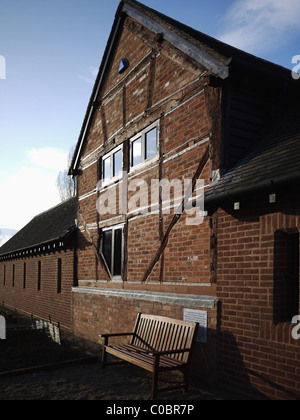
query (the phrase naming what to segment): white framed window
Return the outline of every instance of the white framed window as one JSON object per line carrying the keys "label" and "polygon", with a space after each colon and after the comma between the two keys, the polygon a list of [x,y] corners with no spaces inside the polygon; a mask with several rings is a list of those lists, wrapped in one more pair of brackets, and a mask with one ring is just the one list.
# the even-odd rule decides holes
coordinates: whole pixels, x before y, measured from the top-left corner
{"label": "white framed window", "polygon": [[123,267],[124,241],[124,237],[123,233],[124,229],[124,224],[120,224],[112,227],[106,228],[102,230],[101,247],[100,251],[110,275],[112,280],[118,281],[122,280],[123,274]]}
{"label": "white framed window", "polygon": [[159,123],[157,122],[148,127],[144,130],[135,136],[130,140],[130,169],[136,167],[157,156],[158,155],[159,141]]}
{"label": "white framed window", "polygon": [[112,180],[120,178],[122,176],[123,164],[123,146],[121,145],[109,153],[102,157],[102,178],[103,184],[106,184],[112,181]]}

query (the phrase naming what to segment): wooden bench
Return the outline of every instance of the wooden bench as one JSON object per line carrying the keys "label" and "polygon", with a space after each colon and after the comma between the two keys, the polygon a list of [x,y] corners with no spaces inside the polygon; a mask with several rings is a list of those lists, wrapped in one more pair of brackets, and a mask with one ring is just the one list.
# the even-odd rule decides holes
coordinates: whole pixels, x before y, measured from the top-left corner
{"label": "wooden bench", "polygon": [[[139,312],[135,326],[134,331],[130,333],[102,334],[99,336],[104,339],[104,345],[102,357],[102,367],[105,368],[107,364],[107,354],[110,354],[153,373],[151,399],[157,398],[159,373],[165,371],[180,370],[184,375],[184,384],[176,387],[168,388],[168,390],[182,388],[184,392],[187,392],[189,387],[189,377],[192,352],[198,331],[199,325],[196,323],[186,322],[164,317],[141,314]],[[111,346],[108,343],[110,337],[124,337],[126,336],[131,337],[130,344]]]}

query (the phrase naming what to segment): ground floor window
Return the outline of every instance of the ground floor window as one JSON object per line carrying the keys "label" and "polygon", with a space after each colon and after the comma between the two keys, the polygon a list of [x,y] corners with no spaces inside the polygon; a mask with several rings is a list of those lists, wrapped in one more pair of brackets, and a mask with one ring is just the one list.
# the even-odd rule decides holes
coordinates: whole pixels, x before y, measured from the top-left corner
{"label": "ground floor window", "polygon": [[26,263],[24,263],[23,270],[23,289],[26,289],[27,273],[27,268]]}
{"label": "ground floor window", "polygon": [[41,261],[38,261],[38,283],[37,290],[40,291],[41,289]]}
{"label": "ground floor window", "polygon": [[293,317],[299,314],[299,232],[290,232],[278,231],[275,233],[274,256],[274,295],[273,299],[274,313],[274,322],[291,322]]}
{"label": "ground floor window", "polygon": [[58,258],[57,273],[57,294],[61,294],[62,290],[62,259],[60,258]]}
{"label": "ground floor window", "polygon": [[107,229],[103,229],[102,234],[101,249],[101,253],[106,265],[112,279],[122,279],[123,263],[123,225],[119,225]]}

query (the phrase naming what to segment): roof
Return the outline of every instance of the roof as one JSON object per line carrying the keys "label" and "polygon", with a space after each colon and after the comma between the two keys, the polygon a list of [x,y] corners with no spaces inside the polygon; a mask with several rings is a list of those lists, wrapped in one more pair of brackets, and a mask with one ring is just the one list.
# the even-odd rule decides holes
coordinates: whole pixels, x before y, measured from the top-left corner
{"label": "roof", "polygon": [[255,65],[272,71],[276,71],[280,70],[286,73],[290,77],[291,70],[257,57],[251,54],[223,42],[201,32],[178,21],[153,9],[150,8],[135,0],[122,0],[120,6],[124,3],[123,10],[128,14],[128,7],[131,7],[151,18],[166,28],[177,34],[183,39],[200,48],[200,49],[226,66],[228,66],[234,61],[244,61],[248,66]]}
{"label": "roof", "polygon": [[75,223],[77,207],[77,199],[74,197],[38,215],[6,243],[0,248],[0,256],[22,251],[30,248],[57,241],[61,241],[67,238],[76,228]]}
{"label": "roof", "polygon": [[290,70],[256,57],[222,42],[179,22],[140,3],[134,0],[122,0],[119,5],[97,77],[84,119],[70,169],[69,174],[74,175],[79,166],[80,156],[97,103],[99,93],[106,73],[107,67],[113,54],[114,48],[124,16],[130,16],[155,33],[162,35],[164,39],[174,45],[192,58],[211,71],[222,80],[227,79],[232,68],[236,66],[254,70],[271,76],[273,75],[288,80],[292,79]]}
{"label": "roof", "polygon": [[218,201],[219,202],[232,196],[232,197],[261,189],[266,189],[273,190],[280,186],[282,186],[300,179],[300,121],[299,116],[300,110],[299,106],[289,110],[270,127],[263,136],[261,140],[242,160],[226,173],[206,192],[205,196],[207,204]]}

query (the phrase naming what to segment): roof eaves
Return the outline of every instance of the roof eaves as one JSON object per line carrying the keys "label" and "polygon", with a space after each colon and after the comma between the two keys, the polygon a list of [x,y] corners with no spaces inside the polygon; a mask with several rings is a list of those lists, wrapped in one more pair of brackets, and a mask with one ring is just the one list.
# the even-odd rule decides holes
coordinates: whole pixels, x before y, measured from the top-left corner
{"label": "roof eaves", "polygon": [[10,255],[25,252],[31,249],[33,249],[39,247],[43,247],[49,244],[56,242],[63,241],[76,231],[77,227],[75,225],[69,229],[61,235],[58,237],[52,238],[40,243],[34,244],[33,244],[29,246],[14,250],[7,251],[1,254],[0,253],[0,258]]}
{"label": "roof eaves", "polygon": [[125,2],[123,8],[123,12],[134,19],[153,32],[157,34],[162,35],[164,39],[205,67],[221,78],[224,79],[228,78],[229,74],[229,70],[227,66],[193,44],[162,24],[133,7]]}
{"label": "roof eaves", "polygon": [[77,143],[71,164],[69,170],[68,175],[76,175],[77,170],[79,165],[79,159],[83,145],[90,122],[95,109],[98,104],[96,102],[101,86],[103,79],[114,43],[122,21],[122,1],[118,8],[116,13],[114,22],[111,31],[97,76],[90,99]]}
{"label": "roof eaves", "polygon": [[246,185],[243,183],[234,187],[230,187],[220,190],[215,190],[208,191],[205,195],[205,207],[219,205],[223,202],[231,199],[232,200],[238,197],[248,195],[263,190],[273,192],[275,188],[280,188],[300,180],[300,171],[297,170],[290,173],[279,176],[273,177],[267,177],[259,182]]}

